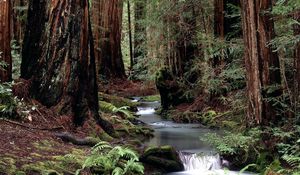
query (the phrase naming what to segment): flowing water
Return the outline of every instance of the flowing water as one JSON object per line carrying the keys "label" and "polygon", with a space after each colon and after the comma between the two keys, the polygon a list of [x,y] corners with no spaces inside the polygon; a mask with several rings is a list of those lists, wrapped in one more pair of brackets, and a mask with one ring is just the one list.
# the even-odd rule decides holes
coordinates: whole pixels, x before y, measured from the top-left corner
{"label": "flowing water", "polygon": [[[170,173],[167,175],[234,175],[239,174],[238,172],[228,171],[222,169],[222,165],[227,162],[221,160],[220,156],[214,152],[213,148],[204,142],[202,142],[199,138],[207,133],[217,132],[218,131],[206,128],[199,124],[178,124],[171,121],[163,120],[159,115],[155,114],[155,109],[160,106],[160,102],[142,102],[140,108],[139,106],[137,114],[140,115],[140,120],[145,123],[151,126],[154,130],[154,137],[150,141],[146,143],[149,146],[154,146],[171,145],[178,150],[180,158],[184,164],[185,170],[184,172],[180,172]],[[244,172],[243,175],[247,175]]]}

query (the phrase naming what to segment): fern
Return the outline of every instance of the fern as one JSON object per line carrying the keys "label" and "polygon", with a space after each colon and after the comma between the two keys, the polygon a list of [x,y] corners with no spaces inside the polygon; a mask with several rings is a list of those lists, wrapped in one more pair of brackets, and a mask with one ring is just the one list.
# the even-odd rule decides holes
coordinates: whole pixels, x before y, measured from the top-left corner
{"label": "fern", "polygon": [[107,142],[100,142],[94,146],[91,151],[91,153],[86,159],[82,166],[82,168],[76,171],[76,174],[79,175],[81,171],[88,168],[97,170],[97,174],[98,173],[105,174],[120,175],[124,175],[128,174],[133,175],[139,175],[144,173],[144,167],[138,162],[139,160],[138,156],[136,152],[126,147],[120,146],[113,147]]}
{"label": "fern", "polygon": [[113,113],[115,114],[120,113],[125,115],[127,119],[133,119],[134,117],[134,115],[128,110],[129,108],[129,106],[125,106],[119,107],[119,108],[110,103],[104,101],[100,101],[99,103],[100,107],[100,110],[106,112]]}

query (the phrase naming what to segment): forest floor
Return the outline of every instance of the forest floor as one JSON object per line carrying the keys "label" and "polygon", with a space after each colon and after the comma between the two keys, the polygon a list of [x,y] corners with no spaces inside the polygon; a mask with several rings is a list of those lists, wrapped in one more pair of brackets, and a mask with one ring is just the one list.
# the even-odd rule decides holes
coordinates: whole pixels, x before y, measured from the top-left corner
{"label": "forest floor", "polygon": [[[0,119],[0,175],[18,174],[19,175],[28,174],[32,175],[37,174],[48,174],[52,172],[63,172],[67,174],[74,174],[77,169],[79,169],[90,149],[88,146],[79,146],[64,141],[55,134],[60,133],[70,133],[77,138],[84,138],[91,137],[103,140],[108,141],[112,144],[131,144],[137,147],[141,146],[141,140],[145,137],[149,137],[150,131],[143,127],[136,127],[131,124],[132,128],[124,125],[128,123],[121,114],[114,114],[107,112],[101,114],[102,118],[110,119],[113,114],[118,119],[113,123],[122,139],[114,138],[107,135],[100,127],[96,127],[93,121],[88,121],[86,126],[77,128],[69,124],[73,122],[69,116],[60,116],[56,114],[50,109],[48,109],[34,100],[28,100],[27,105],[32,109],[26,117],[18,120]],[[107,98],[111,98],[113,93],[113,99],[117,99],[121,96],[125,97],[151,95],[157,93],[153,84],[149,84],[145,85],[139,82],[125,81],[117,80],[113,82],[102,86],[101,90],[105,92]],[[127,139],[124,135],[130,135]]]}

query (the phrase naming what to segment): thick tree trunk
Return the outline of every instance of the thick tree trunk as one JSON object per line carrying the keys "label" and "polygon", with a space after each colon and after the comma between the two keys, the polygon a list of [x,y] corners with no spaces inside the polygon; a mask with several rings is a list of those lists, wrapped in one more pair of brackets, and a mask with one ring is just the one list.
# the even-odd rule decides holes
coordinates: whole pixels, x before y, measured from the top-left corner
{"label": "thick tree trunk", "polygon": [[259,124],[268,125],[273,122],[277,122],[278,120],[273,104],[265,98],[277,98],[281,93],[280,87],[279,89],[269,93],[270,88],[279,87],[281,82],[279,64],[279,59],[277,53],[272,52],[272,49],[267,46],[268,42],[274,37],[274,24],[270,16],[265,12],[272,7],[272,0],[263,0],[245,1],[241,0],[243,24],[243,30],[245,46],[245,61],[247,72],[247,81],[249,106],[248,109],[248,121],[250,125]]}
{"label": "thick tree trunk", "polygon": [[11,50],[10,46],[11,38],[11,2],[8,0],[0,0],[0,61],[6,64],[6,66],[5,67],[1,67],[0,72],[0,78],[1,82],[5,82],[13,80],[12,79],[12,65]]}
{"label": "thick tree trunk", "polygon": [[31,95],[43,104],[54,109],[62,115],[68,115],[73,116],[74,125],[82,125],[88,117],[93,117],[101,125],[103,129],[109,133],[113,133],[113,129],[110,124],[99,117],[98,109],[99,109],[98,103],[96,71],[94,49],[90,22],[89,17],[88,0],[29,0],[28,22],[23,47],[22,78],[32,79]]}
{"label": "thick tree trunk", "polygon": [[99,68],[98,73],[99,71],[100,76],[103,76],[107,78],[126,78],[125,72],[121,49],[121,34],[122,16],[123,8],[122,0],[109,0],[111,1],[103,0],[94,0],[92,13],[93,19],[94,33],[95,41],[96,59],[98,60]]}

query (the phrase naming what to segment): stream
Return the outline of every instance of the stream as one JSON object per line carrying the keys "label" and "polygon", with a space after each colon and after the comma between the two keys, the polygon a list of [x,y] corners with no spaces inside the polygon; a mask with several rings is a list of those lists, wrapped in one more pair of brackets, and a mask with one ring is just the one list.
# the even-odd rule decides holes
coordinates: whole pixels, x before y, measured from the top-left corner
{"label": "stream", "polygon": [[200,137],[208,133],[218,133],[219,131],[214,130],[206,128],[199,124],[178,124],[171,121],[163,120],[159,115],[155,114],[155,109],[160,107],[160,102],[142,102],[138,109],[137,115],[140,115],[139,121],[140,120],[150,126],[154,129],[154,137],[144,144],[148,146],[157,146],[170,145],[174,147],[179,153],[180,158],[184,165],[186,171],[180,172],[169,173],[168,175],[235,175],[239,174],[244,175],[251,175],[248,173],[241,173],[222,169],[222,165],[227,162],[222,161],[219,155],[215,153],[212,147],[205,143],[200,140]]}

